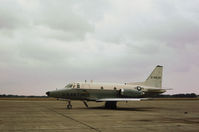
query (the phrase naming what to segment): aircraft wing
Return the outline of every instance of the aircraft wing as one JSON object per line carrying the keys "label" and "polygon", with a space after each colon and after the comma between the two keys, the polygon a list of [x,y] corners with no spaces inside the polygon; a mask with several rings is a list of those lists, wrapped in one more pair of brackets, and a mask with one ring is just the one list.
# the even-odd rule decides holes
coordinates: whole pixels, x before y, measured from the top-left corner
{"label": "aircraft wing", "polygon": [[104,98],[100,99],[97,99],[96,102],[100,102],[111,101],[138,101],[149,100],[149,98]]}

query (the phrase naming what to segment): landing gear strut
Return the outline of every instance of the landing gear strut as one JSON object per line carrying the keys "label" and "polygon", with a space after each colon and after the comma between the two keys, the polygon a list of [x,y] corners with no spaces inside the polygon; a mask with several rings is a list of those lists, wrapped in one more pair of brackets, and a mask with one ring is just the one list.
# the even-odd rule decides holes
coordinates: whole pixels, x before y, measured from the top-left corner
{"label": "landing gear strut", "polygon": [[69,99],[68,102],[67,109],[72,109],[71,101]]}
{"label": "landing gear strut", "polygon": [[105,108],[108,109],[116,109],[117,107],[117,102],[115,101],[109,101],[105,102]]}
{"label": "landing gear strut", "polygon": [[83,102],[86,107],[88,108],[88,105],[86,101],[84,100]]}

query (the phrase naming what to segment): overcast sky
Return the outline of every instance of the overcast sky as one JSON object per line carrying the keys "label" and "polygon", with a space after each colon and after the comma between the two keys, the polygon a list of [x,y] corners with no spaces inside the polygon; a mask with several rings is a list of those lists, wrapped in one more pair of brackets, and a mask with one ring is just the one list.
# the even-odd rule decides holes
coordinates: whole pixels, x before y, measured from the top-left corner
{"label": "overcast sky", "polygon": [[99,82],[114,82],[121,83],[139,81],[144,81],[152,71],[156,65],[164,65],[163,88],[173,88],[174,89],[166,93],[172,94],[177,93],[195,93],[199,94],[199,17],[199,0],[168,0],[164,1],[160,0],[61,0],[57,1],[53,0],[0,0],[0,94],[39,95],[44,95],[46,91],[58,88],[63,88],[66,83],[78,81],[91,80]]}

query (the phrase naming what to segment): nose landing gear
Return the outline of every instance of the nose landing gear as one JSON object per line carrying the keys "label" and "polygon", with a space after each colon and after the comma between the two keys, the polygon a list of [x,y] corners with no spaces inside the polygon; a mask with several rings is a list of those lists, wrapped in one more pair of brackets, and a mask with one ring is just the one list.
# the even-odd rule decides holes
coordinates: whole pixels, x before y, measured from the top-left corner
{"label": "nose landing gear", "polygon": [[69,99],[68,102],[67,109],[72,109],[71,101]]}

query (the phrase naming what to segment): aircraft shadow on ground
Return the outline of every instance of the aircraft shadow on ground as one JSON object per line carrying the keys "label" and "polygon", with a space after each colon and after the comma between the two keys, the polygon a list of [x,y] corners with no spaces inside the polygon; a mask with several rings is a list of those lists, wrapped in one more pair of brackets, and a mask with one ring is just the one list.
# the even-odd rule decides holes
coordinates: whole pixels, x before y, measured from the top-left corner
{"label": "aircraft shadow on ground", "polygon": [[103,106],[99,106],[101,107],[95,107],[81,108],[77,108],[79,109],[83,109],[98,110],[110,110],[125,111],[151,111],[156,108],[153,107],[138,107],[134,108],[136,107],[132,108],[134,107],[130,108],[123,107],[119,107],[116,109],[107,109]]}

